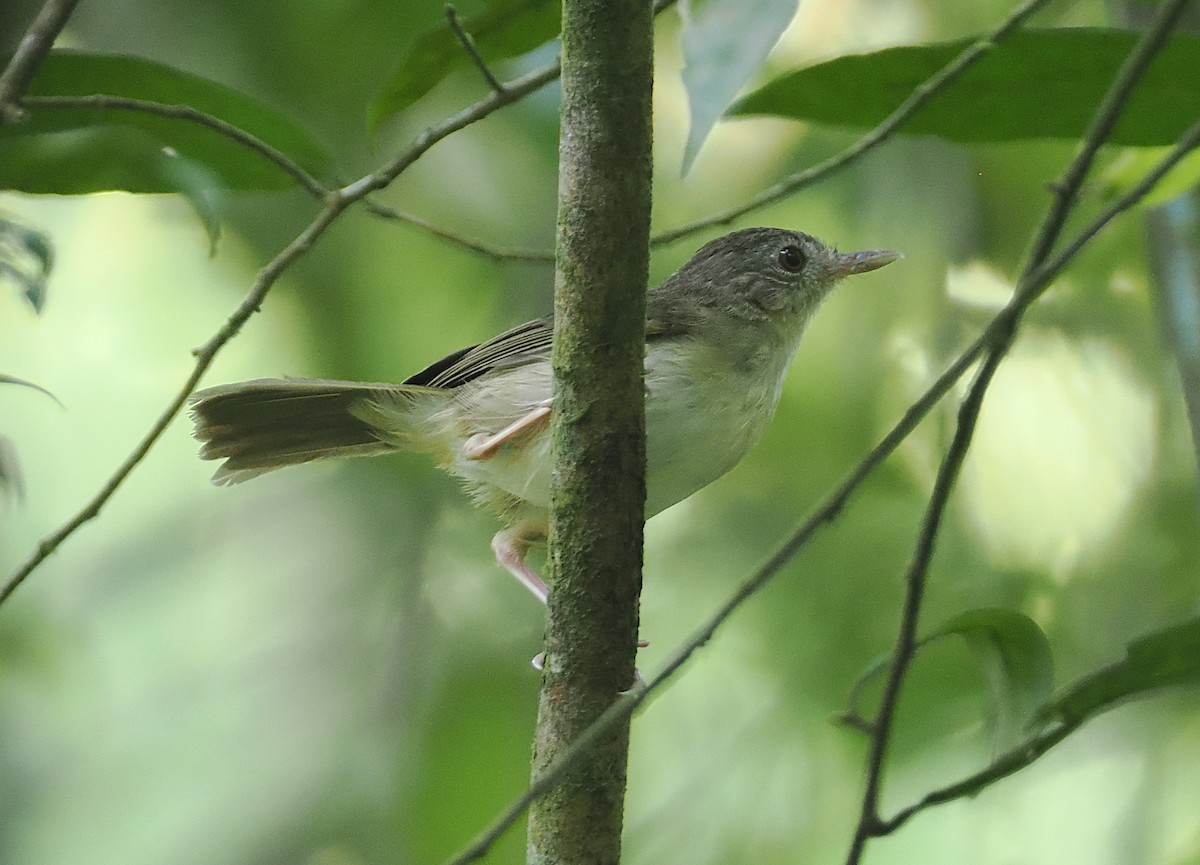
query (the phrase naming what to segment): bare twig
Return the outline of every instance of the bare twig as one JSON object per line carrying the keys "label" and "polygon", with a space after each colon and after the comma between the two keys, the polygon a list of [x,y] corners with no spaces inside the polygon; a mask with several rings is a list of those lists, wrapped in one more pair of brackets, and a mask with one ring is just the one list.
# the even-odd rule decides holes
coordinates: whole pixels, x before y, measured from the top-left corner
{"label": "bare twig", "polygon": [[791,176],[737,206],[659,233],[652,238],[652,246],[665,245],[711,227],[728,224],[739,217],[812,185],[861,158],[896,132],[898,128],[931,99],[995,48],[997,44],[1046,4],[1049,0],[1026,0],[993,32],[965,49],[938,72],[917,87],[893,113],[844,151],[818,164]]}
{"label": "bare twig", "polygon": [[378,170],[343,188],[342,194],[356,199],[384,188],[409,167],[435,144],[450,135],[489,115],[498,109],[518,100],[559,77],[561,70],[560,61],[556,59],[543,68],[533,71],[506,85],[503,91],[495,91],[468,108],[428,128],[417,137],[410,147]]}
{"label": "bare twig", "polygon": [[1058,239],[1069,214],[1075,204],[1084,179],[1090,170],[1100,149],[1107,141],[1135,87],[1166,41],[1187,4],[1187,0],[1170,0],[1161,6],[1152,23],[1121,67],[1097,109],[1083,139],[1083,144],[1061,179],[1051,186],[1055,197],[1052,205],[1039,229],[1030,252],[1024,277],[1044,263]]}
{"label": "bare twig", "polygon": [[506,261],[523,261],[542,264],[553,264],[555,254],[531,249],[497,247],[433,224],[415,215],[399,211],[370,198],[363,200],[362,205],[367,211],[376,216],[405,223],[497,262]]}
{"label": "bare twig", "polygon": [[447,861],[444,865],[468,865],[483,858],[504,833],[520,818],[533,802],[559,783],[565,773],[592,749],[615,725],[630,717],[649,695],[652,686],[669,674],[660,673],[649,685],[624,693],[563,751],[551,766],[537,776],[531,785],[503,812],[461,853]]}
{"label": "bare twig", "polygon": [[1184,158],[1200,146],[1200,121],[1187,129],[1176,146],[1130,190],[1109,205],[1101,214],[1079,233],[1057,253],[1032,273],[1028,278],[1028,285],[1041,288],[1049,284],[1066,266],[1113,218],[1134,207],[1152,190],[1154,186]]}
{"label": "bare twig", "polygon": [[899,811],[891,818],[879,821],[876,825],[877,834],[882,836],[894,832],[916,814],[929,808],[974,795],[993,783],[1009,776],[1030,765],[1080,727],[1086,719],[1074,719],[1070,722],[1058,725],[1002,755],[986,768],[956,783],[928,793],[918,802]]}
{"label": "bare twig", "polygon": [[[561,62],[557,59],[544,67],[531,72],[505,85],[503,91],[495,91],[469,108],[429,128],[419,136],[410,148],[379,170],[344,188],[343,194],[354,197],[363,189],[370,193],[388,185],[436,142],[491,113],[497,109],[520,99],[559,77],[561,73]],[[675,4],[676,0],[655,0],[654,15],[658,14]]]}
{"label": "bare twig", "polygon": [[1004,323],[995,329],[983,362],[959,410],[956,431],[937,474],[906,577],[907,588],[899,631],[879,708],[873,724],[861,812],[847,858],[847,865],[858,865],[868,839],[885,834],[888,825],[879,817],[879,799],[884,765],[902,685],[916,650],[916,636],[929,568],[948,501],[972,441],[987,389],[1016,337],[1018,324],[1029,306],[1041,295],[1050,280],[1032,283],[1057,241],[1084,179],[1146,69],[1161,48],[1188,0],[1174,0],[1162,6],[1154,22],[1124,63],[1094,115],[1079,150],[1054,188],[1056,196],[1038,231],[1012,300],[996,321]]}
{"label": "bare twig", "polygon": [[[901,687],[917,646],[916,632],[927,579],[928,568],[948,500],[972,439],[983,397],[1004,353],[993,349],[988,354],[960,410],[955,436],[937,475],[906,578],[907,587],[900,628],[878,714],[869,725],[871,740],[867,778],[860,817],[847,861],[858,863],[867,839],[881,833],[878,803],[883,767]],[[1000,329],[1000,334],[1015,335],[1015,319],[1007,319],[1012,325]],[[1012,336],[1006,336],[1000,344],[1010,344]]]}
{"label": "bare twig", "polygon": [[20,42],[16,51],[0,77],[0,123],[12,123],[21,121],[25,115],[20,104],[39,67],[74,10],[79,0],[47,0]]}
{"label": "bare twig", "polygon": [[487,65],[470,34],[465,30],[458,16],[457,10],[453,4],[446,4],[445,10],[450,28],[468,56],[494,91],[504,92],[505,86],[495,75]]}
{"label": "bare twig", "polygon": [[[481,859],[510,826],[518,820],[532,801],[549,789],[610,725],[635,712],[705,645],[743,603],[769,583],[822,526],[836,518],[863,482],[884,462],[1000,334],[1012,327],[1010,308],[998,312],[978,339],[965,349],[837,488],[831,493],[759,569],[675,650],[659,672],[642,687],[625,694],[594,722],[558,760],[500,815],[469,847],[445,865],[463,865]],[[1200,122],[1188,130],[1180,142],[1143,180],[1103,211],[1060,252],[1030,275],[1026,283],[1034,301],[1047,289],[1077,254],[1117,216],[1135,206],[1181,160],[1200,145]],[[942,791],[929,795],[942,798],[909,808],[914,812],[968,794],[1020,768],[1001,759],[994,766],[945,790],[961,792],[954,796]],[[1032,759],[1050,749],[1052,733],[1046,733],[1024,748],[1036,751]],[[877,824],[881,828],[891,826],[895,819]],[[1015,760],[1019,749],[1013,751],[1009,758]]]}
{"label": "bare twig", "polygon": [[325,199],[331,191],[289,156],[251,133],[212,115],[181,104],[174,105],[139,99],[100,94],[83,96],[50,96],[28,97],[23,101],[24,107],[31,109],[66,110],[103,110],[132,112],[191,122],[206,127],[255,152],[272,162],[308,192],[319,199]]}

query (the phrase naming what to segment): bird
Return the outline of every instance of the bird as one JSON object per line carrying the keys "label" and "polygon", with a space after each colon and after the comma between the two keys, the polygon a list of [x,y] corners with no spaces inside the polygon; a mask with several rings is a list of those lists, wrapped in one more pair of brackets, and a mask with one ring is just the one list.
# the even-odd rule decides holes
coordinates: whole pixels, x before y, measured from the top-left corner
{"label": "bird", "polygon": [[[396,384],[295,378],[263,379],[208,387],[190,397],[190,412],[203,460],[223,460],[212,479],[218,485],[235,484],[279,468],[325,458],[380,455],[400,451],[425,451],[462,483],[477,502],[493,510],[504,524],[490,544],[497,561],[545,604],[549,587],[525,560],[531,547],[546,541],[549,517],[551,461],[549,420],[554,410],[551,352],[553,321],[548,317],[526,322],[486,341],[454,352]],[[746,228],[706,242],[678,271],[647,293],[644,374],[646,447],[646,519],[681,501],[731,470],[762,436],[778,405],[784,380],[806,326],[829,291],[844,277],[875,270],[904,257],[886,248],[844,254],[805,232],[779,228]]]}

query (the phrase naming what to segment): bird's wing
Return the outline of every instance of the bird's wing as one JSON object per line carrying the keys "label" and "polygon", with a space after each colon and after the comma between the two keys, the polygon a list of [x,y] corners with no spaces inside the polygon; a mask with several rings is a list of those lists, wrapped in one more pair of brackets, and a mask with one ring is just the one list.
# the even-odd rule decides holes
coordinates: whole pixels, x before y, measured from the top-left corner
{"label": "bird's wing", "polygon": [[[530,321],[509,330],[483,343],[461,349],[433,363],[405,380],[402,384],[441,389],[454,389],[493,371],[515,367],[549,359],[552,343],[553,321],[549,318]],[[677,335],[678,327],[668,327],[652,317],[647,323],[646,340]]]}
{"label": "bird's wing", "polygon": [[515,327],[483,343],[459,350],[432,364],[405,380],[404,384],[433,388],[450,389],[456,388],[494,370],[508,368],[549,358],[552,339],[552,322],[540,318]]}

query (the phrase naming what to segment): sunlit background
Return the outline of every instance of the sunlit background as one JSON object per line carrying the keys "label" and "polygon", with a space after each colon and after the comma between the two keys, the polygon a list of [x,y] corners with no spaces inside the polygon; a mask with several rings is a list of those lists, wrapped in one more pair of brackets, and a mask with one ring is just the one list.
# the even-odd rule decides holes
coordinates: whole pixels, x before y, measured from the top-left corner
{"label": "sunlit background", "polygon": [[[218,490],[180,418],[102,513],[43,565],[0,612],[0,861],[6,865],[130,865],[438,863],[458,850],[527,784],[543,611],[490,557],[493,518],[472,508],[453,482],[417,455],[302,467]],[[966,609],[999,605],[1029,613],[1050,635],[1060,684],[1119,658],[1128,640],[1196,612],[1200,581],[1195,459],[1176,374],[1157,329],[1138,213],[1091,245],[1033,313],[994,384],[935,559],[923,631]],[[801,228],[846,248],[903,249],[906,261],[843,285],[812,324],[767,437],[734,473],[648,523],[640,668],[652,672],[854,465],[1008,297],[1021,255],[1071,147],[1060,142],[965,148],[929,139],[896,139],[837,177],[739,222]],[[841,862],[859,809],[865,739],[833,722],[858,674],[895,639],[904,570],[929,486],[954,422],[950,407],[934,413],[829,527],[726,627],[634,722],[625,846],[628,863]],[[63,406],[24,388],[0,387],[0,429],[18,456],[26,495],[0,502],[0,574],[6,575],[101,486],[183,383],[193,356],[246,294],[257,270],[309,220],[318,205],[296,193],[230,196],[216,256],[187,204],[169,197],[0,198],[0,213],[48,233],[58,256],[44,314],[37,317],[15,291],[0,291],[0,372],[42,384]],[[495,263],[415,229],[352,212],[289,272],[205,378],[208,384],[281,374],[398,381],[437,357],[549,310],[552,273],[544,264]],[[1200,860],[1200,700],[1176,693],[1106,714],[1030,769],[974,798],[925,813],[868,851],[871,863],[1194,863]],[[457,74],[372,141],[364,130],[364,108],[411,35],[441,18],[441,2],[193,3],[81,3],[63,43],[154,58],[232,85],[282,108],[331,147],[347,180],[367,171],[422,129],[487,92],[474,73]],[[381,197],[391,205],[494,245],[551,249],[556,191],[556,91],[553,87],[438,145]],[[679,176],[687,119],[674,14],[658,22],[655,225],[663,229],[723,208],[850,143],[849,132],[765,120],[720,124],[686,177]],[[987,763],[986,683],[966,648],[946,641],[920,657],[904,700],[883,803],[888,812]],[[763,75],[850,51],[979,33],[1004,18],[1008,2],[806,0]],[[1101,3],[1053,6],[1043,25],[1106,24]],[[654,282],[668,274],[716,230],[655,252]],[[21,0],[0,21],[4,47],[14,45],[36,4]],[[507,834],[488,861],[524,861],[523,827]]]}

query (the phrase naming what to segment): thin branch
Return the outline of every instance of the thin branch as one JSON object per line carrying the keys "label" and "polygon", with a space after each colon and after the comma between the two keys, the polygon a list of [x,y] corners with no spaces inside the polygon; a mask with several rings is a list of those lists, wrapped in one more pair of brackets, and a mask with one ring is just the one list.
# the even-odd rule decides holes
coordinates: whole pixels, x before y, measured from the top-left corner
{"label": "thin branch", "polygon": [[303,188],[318,199],[325,199],[332,191],[310,174],[289,156],[251,133],[212,115],[181,104],[169,104],[139,99],[100,94],[82,96],[51,96],[27,97],[23,102],[24,107],[31,109],[66,110],[106,110],[131,112],[187,121],[206,127],[259,154],[273,163],[292,178]]}
{"label": "thin branch", "polygon": [[1055,279],[1067,265],[1113,218],[1134,207],[1181,161],[1200,146],[1200,120],[1187,129],[1176,146],[1137,184],[1117,199],[1058,252],[1029,276],[1028,281],[1030,286],[1044,287]]}
{"label": "thin branch", "polygon": [[545,67],[531,72],[508,84],[503,91],[495,91],[468,108],[428,128],[418,135],[410,147],[378,170],[343,188],[342,194],[356,199],[385,187],[410,166],[435,144],[451,134],[484,118],[498,109],[518,100],[559,77],[561,70],[560,61],[556,59]]}
{"label": "thin branch", "polygon": [[362,201],[362,206],[370,213],[378,217],[403,222],[497,262],[508,261],[523,261],[544,264],[551,264],[555,261],[553,252],[544,252],[532,249],[510,248],[497,247],[433,224],[417,216],[403,212],[369,198]]}
{"label": "thin branch", "polygon": [[1080,727],[1087,720],[1082,718],[1061,724],[1002,755],[986,768],[956,783],[928,793],[921,800],[899,811],[893,817],[877,822],[876,831],[879,836],[890,834],[898,829],[916,814],[932,807],[975,795],[988,786],[1029,766]]}
{"label": "thin branch", "polygon": [[79,0],[47,0],[20,42],[16,51],[0,77],[0,124],[20,122],[25,115],[20,104],[37,71],[77,4]]}
{"label": "thin branch", "polygon": [[[843,481],[756,572],[743,582],[736,592],[675,649],[660,671],[643,685],[622,696],[592,724],[558,760],[459,855],[446,861],[445,865],[467,865],[484,857],[492,846],[519,819],[531,802],[555,784],[574,763],[612,725],[635,712],[705,645],[743,603],[768,584],[824,524],[834,521],[863,482],[884,462],[1002,332],[1011,328],[1011,311],[1008,307],[996,315],[978,339],[965,349]],[[1200,145],[1200,123],[1195,124],[1168,155],[1134,187],[1103,211],[1058,254],[1030,275],[1027,282],[1031,302],[1037,299],[1086,245],[1117,216],[1135,206],[1181,160]],[[985,776],[994,780],[1012,773],[1021,765],[1005,773],[996,768],[1009,765],[1003,760],[973,778]],[[960,795],[971,795],[966,786],[970,779],[947,789],[964,790]],[[915,808],[914,812],[956,797],[951,796]],[[1048,733],[1035,742],[1048,741]],[[880,828],[891,825],[890,821],[879,823]],[[1050,742],[1036,756],[1049,749]],[[946,796],[943,791],[930,796]]]}
{"label": "thin branch", "polygon": [[1097,109],[1083,139],[1083,145],[1060,181],[1052,185],[1055,199],[1036,236],[1024,276],[1042,265],[1057,242],[1067,218],[1076,202],[1085,177],[1090,170],[1100,149],[1107,141],[1134,89],[1147,69],[1164,45],[1189,0],[1172,0],[1159,7],[1152,23],[1121,67]]}
{"label": "thin branch", "polygon": [[878,713],[874,721],[861,811],[847,858],[847,865],[858,865],[868,839],[882,835],[887,826],[879,817],[879,799],[884,767],[901,690],[915,652],[920,613],[938,533],[952,492],[971,444],[988,387],[1014,341],[1021,318],[1050,282],[1045,279],[1040,286],[1031,282],[1054,247],[1096,154],[1109,136],[1137,84],[1165,41],[1188,0],[1174,0],[1163,5],[1152,24],[1120,69],[1096,111],[1079,150],[1055,187],[1055,198],[1038,231],[1012,300],[996,320],[1004,324],[995,328],[985,359],[960,408],[955,433],[937,474],[906,577],[907,587],[900,626]]}
{"label": "thin branch", "polygon": [[519,819],[534,801],[556,786],[566,772],[591,751],[615,725],[630,717],[649,695],[653,686],[671,674],[664,670],[647,685],[624,693],[565,749],[549,767],[537,776],[530,786],[465,849],[460,854],[446,861],[445,865],[468,865],[483,858],[504,833]]}
{"label": "thin branch", "polygon": [[[436,142],[504,106],[520,99],[559,77],[561,73],[561,61],[556,59],[544,67],[506,84],[503,91],[495,91],[469,108],[426,129],[406,152],[401,154],[379,170],[344,188],[341,193],[353,197],[358,196],[361,189],[365,188],[368,194],[388,185]],[[656,0],[653,11],[656,16],[673,5],[677,0]]]}
{"label": "thin branch", "polygon": [[487,65],[470,34],[465,30],[458,16],[457,10],[453,4],[446,4],[445,10],[450,28],[468,56],[494,91],[501,92],[505,91],[505,86],[495,75]]}
{"label": "thin branch", "polygon": [[1049,0],[1026,0],[993,32],[965,49],[944,67],[913,90],[909,96],[893,113],[844,151],[818,164],[791,176],[735,207],[660,233],[652,238],[652,246],[665,245],[713,226],[726,225],[739,217],[812,185],[864,156],[895,133],[900,126],[935,96],[995,48],[997,44],[1043,7]]}
{"label": "thin branch", "polygon": [[[986,356],[966,399],[960,407],[955,435],[939,470],[921,526],[916,547],[906,577],[907,587],[899,632],[879,711],[870,726],[871,745],[868,760],[868,769],[860,816],[847,860],[850,865],[858,863],[867,840],[881,832],[878,804],[884,759],[889,745],[901,688],[917,647],[916,633],[927,580],[928,569],[947,504],[972,439],[986,389],[1004,355],[1003,351],[994,348]],[[1000,331],[1010,336],[998,345],[1010,346],[1016,322]]]}

